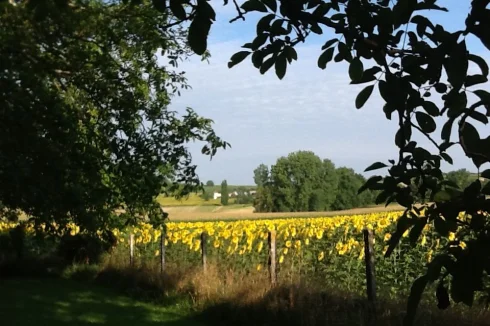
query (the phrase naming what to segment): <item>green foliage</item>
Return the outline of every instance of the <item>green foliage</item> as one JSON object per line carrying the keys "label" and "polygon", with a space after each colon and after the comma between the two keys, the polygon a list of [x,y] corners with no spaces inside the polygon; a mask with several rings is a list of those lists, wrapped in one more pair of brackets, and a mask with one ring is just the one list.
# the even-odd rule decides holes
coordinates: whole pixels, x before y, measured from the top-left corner
{"label": "green foliage", "polygon": [[[217,137],[211,127],[213,121],[200,117],[191,108],[181,114],[168,109],[170,99],[187,86],[184,76],[177,68],[178,62],[191,54],[185,42],[186,34],[182,28],[164,28],[173,19],[168,14],[156,12],[147,0],[130,7],[104,1],[73,1],[66,7],[63,1],[21,1],[15,6],[5,2],[0,5],[0,85],[0,125],[0,200],[8,212],[22,212],[40,222],[56,222],[61,226],[73,220],[83,229],[94,230],[133,222],[139,217],[147,217],[155,224],[161,224],[165,216],[154,199],[161,193],[184,195],[200,187],[186,143],[195,140],[204,142],[203,154],[214,155],[217,149],[229,145]],[[162,68],[157,61],[156,52],[160,52],[170,58],[170,64]]]}
{"label": "green foliage", "polygon": [[211,193],[208,190],[204,189],[202,194],[201,197],[204,201],[208,201],[213,197]]}
{"label": "green foliage", "polygon": [[229,199],[229,194],[227,182],[226,180],[223,180],[221,184],[221,204],[224,206],[228,205]]}
{"label": "green foliage", "polygon": [[268,182],[269,178],[269,168],[264,164],[260,164],[254,171],[254,181],[257,186],[263,186]]}
{"label": "green foliage", "polygon": [[238,192],[235,202],[235,204],[243,204],[241,205],[252,204],[254,201],[254,197],[250,194],[250,190],[244,187],[238,187],[236,191]]}
{"label": "green foliage", "polygon": [[470,185],[474,179],[474,175],[473,175],[468,171],[465,169],[458,169],[460,170],[452,171],[448,172],[445,176],[447,180],[452,182],[457,185],[460,189],[464,189]]}
{"label": "green foliage", "polygon": [[206,183],[206,186],[209,187],[214,187],[214,182],[212,180],[208,180]]}
{"label": "green foliage", "polygon": [[365,178],[361,175],[356,173],[351,169],[343,167],[336,170],[339,179],[335,200],[332,205],[332,210],[344,210],[359,207],[363,207],[374,203],[374,199],[371,192],[364,192],[358,196],[358,190],[365,182]]}
{"label": "green foliage", "polygon": [[262,164],[254,171],[254,179],[259,186],[254,203],[256,212],[281,212],[338,210],[364,206],[374,203],[374,194],[370,191],[358,196],[357,191],[363,184],[365,180],[362,176],[347,168],[336,169],[333,163],[329,159],[322,160],[312,152],[300,151],[278,159],[276,163],[271,169],[270,176],[268,172],[268,167]]}

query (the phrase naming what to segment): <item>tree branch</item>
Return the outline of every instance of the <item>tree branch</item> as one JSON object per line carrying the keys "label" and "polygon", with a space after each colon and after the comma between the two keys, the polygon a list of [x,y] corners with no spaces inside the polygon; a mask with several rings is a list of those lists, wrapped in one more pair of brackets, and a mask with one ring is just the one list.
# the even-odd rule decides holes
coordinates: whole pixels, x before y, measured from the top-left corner
{"label": "tree branch", "polygon": [[245,21],[245,18],[242,11],[241,10],[236,0],[233,0],[233,2],[237,11],[238,15],[238,16],[230,20],[229,22],[232,23],[237,20],[239,19],[243,19],[241,20]]}
{"label": "tree branch", "polygon": [[440,147],[437,143],[431,136],[426,133],[418,126],[412,122],[410,121],[411,126],[418,130],[419,131],[427,137],[429,141],[431,141],[434,146],[441,152]]}

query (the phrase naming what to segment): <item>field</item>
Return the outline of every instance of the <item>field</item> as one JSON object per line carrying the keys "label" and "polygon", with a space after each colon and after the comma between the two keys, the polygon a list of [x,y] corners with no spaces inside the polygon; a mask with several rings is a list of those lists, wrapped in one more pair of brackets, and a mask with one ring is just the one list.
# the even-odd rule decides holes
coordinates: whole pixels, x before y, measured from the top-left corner
{"label": "field", "polygon": [[68,280],[55,279],[24,280],[0,280],[0,316],[1,324],[5,326],[25,326],[38,325],[61,326],[74,325],[83,326],[94,325],[117,326],[132,326],[136,325],[143,326],[157,325],[176,326],[199,326],[200,324],[188,317],[190,308],[184,303],[175,303],[169,308],[153,304],[139,302],[117,294],[112,291],[93,285],[89,285]]}
{"label": "field", "polygon": [[[52,325],[75,324],[124,325],[128,324],[153,325],[159,323],[174,325],[196,325],[188,316],[189,306],[198,313],[198,320],[210,325],[279,325],[283,326],[352,325],[365,325],[372,315],[370,305],[365,300],[366,286],[362,229],[367,228],[375,231],[374,254],[375,252],[379,319],[378,326],[400,325],[405,308],[404,300],[414,279],[423,273],[427,262],[448,244],[447,239],[442,239],[429,227],[424,228],[419,242],[415,248],[410,248],[408,233],[403,236],[401,243],[389,260],[382,258],[400,212],[373,212],[374,208],[368,214],[314,217],[292,216],[285,218],[249,219],[168,222],[165,240],[165,273],[160,273],[162,231],[144,223],[122,230],[113,230],[118,242],[111,252],[103,256],[96,266],[94,280],[133,296],[154,300],[162,297],[168,308],[136,302],[90,286],[82,286],[62,280],[21,282],[5,281],[0,282],[0,292],[7,293],[0,302],[0,320],[14,321],[13,325],[30,325],[33,318],[19,311],[24,308],[42,316],[42,323]],[[442,313],[433,308],[433,293],[431,297],[425,297],[417,325],[446,325],[452,321],[458,324],[487,325],[487,312],[479,308],[467,309],[459,305],[450,313]],[[36,257],[46,254],[61,243],[43,240],[33,237],[33,227],[27,226],[26,257]],[[268,268],[269,248],[269,234],[274,231],[276,236],[277,285],[271,287]],[[130,265],[128,240],[132,233],[134,240],[134,264]],[[451,243],[466,248],[465,243],[457,232],[450,235]],[[58,229],[61,235],[68,232],[71,237],[82,235],[74,224],[67,231]],[[0,223],[0,233],[6,235],[13,224]],[[207,253],[207,267],[203,271],[202,260],[203,245]],[[167,298],[184,298],[181,303]],[[203,243],[202,232],[207,234]]]}
{"label": "field", "polygon": [[[221,200],[212,198],[214,192],[221,192],[221,185],[216,185],[214,186],[204,186],[204,190],[212,197],[207,201],[206,201],[201,197],[201,193],[192,193],[184,198],[180,199],[177,199],[173,197],[166,197],[162,195],[157,198],[157,200],[161,205],[165,207],[172,206],[221,206]],[[252,190],[256,188],[255,186],[247,186],[228,185],[229,193],[239,189]],[[233,205],[236,199],[229,197],[229,204]]]}
{"label": "field", "polygon": [[219,220],[257,219],[270,218],[303,217],[314,217],[346,215],[367,214],[402,210],[404,208],[398,205],[390,205],[386,207],[383,205],[371,207],[353,209],[342,211],[314,212],[299,212],[293,213],[289,212],[271,213],[254,213],[254,207],[245,205],[232,205],[228,206],[178,206],[164,207],[164,210],[169,213],[169,217],[170,221],[186,221]]}

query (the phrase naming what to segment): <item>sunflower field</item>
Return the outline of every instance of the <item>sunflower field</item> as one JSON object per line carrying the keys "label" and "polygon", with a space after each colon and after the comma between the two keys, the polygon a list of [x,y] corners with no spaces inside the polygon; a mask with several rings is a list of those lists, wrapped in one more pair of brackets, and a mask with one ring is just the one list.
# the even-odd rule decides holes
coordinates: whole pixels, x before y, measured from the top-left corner
{"label": "sunflower field", "polygon": [[[242,273],[268,273],[268,231],[276,231],[276,248],[277,274],[280,281],[301,279],[362,294],[365,292],[365,276],[363,228],[373,229],[375,235],[374,246],[376,257],[376,278],[378,294],[392,296],[406,296],[414,279],[422,274],[427,263],[444,244],[428,226],[423,230],[419,243],[414,247],[409,244],[407,232],[393,254],[388,258],[384,258],[390,234],[394,232],[397,218],[402,214],[398,212],[387,212],[374,214],[316,218],[299,218],[196,222],[166,222],[165,241],[165,257],[167,262],[184,266],[199,266],[201,262],[201,233],[207,233],[206,242],[207,259],[224,271],[234,271]],[[162,230],[152,228],[150,224],[142,224],[122,230],[112,230],[117,240],[117,250],[129,254],[129,235],[134,234],[135,258],[137,263],[152,261],[157,262],[160,258],[160,242]],[[72,225],[62,232],[74,236],[80,231],[76,225]],[[0,222],[0,233],[13,228],[16,224]],[[449,240],[454,240],[457,236],[453,233]],[[28,233],[33,231],[33,227],[27,227]]]}
{"label": "sunflower field", "polygon": [[[376,273],[378,292],[383,295],[394,296],[406,296],[414,279],[422,274],[427,263],[435,253],[442,248],[442,240],[426,226],[416,247],[412,247],[409,242],[407,230],[400,244],[389,258],[384,258],[390,234],[394,232],[400,212],[387,212],[374,214],[317,218],[299,218],[198,222],[170,222],[166,224],[165,250],[166,262],[193,265],[201,264],[201,233],[207,233],[206,242],[207,259],[224,271],[231,270],[243,273],[268,273],[268,231],[276,231],[276,254],[278,279],[284,281],[301,279],[358,293],[365,293],[365,273],[363,228],[373,229],[375,235]],[[123,231],[114,230],[122,247],[129,251],[128,238],[130,233],[134,234],[136,259],[141,261],[159,259],[161,230],[155,230],[148,224],[143,224]]]}

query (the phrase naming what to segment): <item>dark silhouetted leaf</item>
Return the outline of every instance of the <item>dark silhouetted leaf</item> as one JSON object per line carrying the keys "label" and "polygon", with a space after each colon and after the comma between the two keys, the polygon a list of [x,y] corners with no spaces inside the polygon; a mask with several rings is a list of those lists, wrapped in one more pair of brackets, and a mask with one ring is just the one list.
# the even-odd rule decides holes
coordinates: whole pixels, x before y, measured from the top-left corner
{"label": "dark silhouetted leaf", "polygon": [[353,61],[352,60],[352,54],[350,50],[346,44],[342,42],[339,42],[338,46],[338,50],[342,57],[349,62]]}
{"label": "dark silhouetted leaf", "polygon": [[241,6],[242,9],[248,12],[255,11],[263,12],[267,12],[267,8],[266,7],[263,3],[258,0],[249,0],[245,2],[244,2]]}
{"label": "dark silhouetted leaf", "polygon": [[451,164],[453,164],[453,161],[451,157],[446,153],[441,153],[440,156],[447,162]]}
{"label": "dark silhouetted leaf", "polygon": [[256,29],[257,35],[259,35],[264,32],[270,30],[270,25],[275,16],[274,14],[268,14],[260,19],[257,24]]}
{"label": "dark silhouetted leaf", "polygon": [[483,187],[481,191],[482,193],[483,194],[488,196],[489,194],[490,196],[490,182],[487,182],[484,187]]}
{"label": "dark silhouetted leaf", "polygon": [[290,62],[293,60],[297,60],[298,58],[296,50],[291,46],[285,46],[284,51],[285,54],[288,59],[289,63]]}
{"label": "dark silhouetted leaf", "polygon": [[207,48],[207,39],[211,25],[211,21],[209,17],[204,16],[204,17],[198,14],[191,23],[189,27],[188,38],[188,42],[190,47],[195,53],[199,55],[203,55]]}
{"label": "dark silhouetted leaf", "polygon": [[374,163],[364,170],[364,172],[372,171],[375,170],[387,167],[387,165],[381,162],[377,162],[375,163]]}
{"label": "dark silhouetted leaf", "polygon": [[334,50],[333,46],[332,48],[329,48],[323,52],[320,56],[318,60],[318,67],[322,69],[325,69],[329,61],[330,63],[331,59],[332,61]]}
{"label": "dark silhouetted leaf", "polygon": [[408,219],[406,215],[407,214],[406,210],[404,214],[398,220],[396,228],[396,231],[393,233],[388,242],[388,248],[384,256],[389,258],[391,254],[398,244],[401,238],[405,232],[407,230],[412,226],[414,222],[412,219]]}
{"label": "dark silhouetted leaf", "polygon": [[483,170],[485,171],[481,172],[480,177],[488,179],[490,179],[490,169],[486,169],[488,170]]}
{"label": "dark silhouetted leaf", "polygon": [[360,59],[356,57],[351,62],[349,68],[349,75],[352,81],[356,81],[361,79],[363,75],[364,69],[363,70],[363,65]]}
{"label": "dark silhouetted leaf", "polygon": [[434,220],[434,226],[436,231],[442,236],[447,237],[449,233],[449,228],[445,220],[444,221],[441,217],[437,216]]}
{"label": "dark silhouetted leaf", "polygon": [[373,91],[374,87],[374,85],[370,85],[370,86],[365,87],[358,95],[356,98],[355,103],[357,109],[358,109],[362,108],[371,95]]}
{"label": "dark silhouetted leaf", "polygon": [[275,68],[276,74],[279,79],[281,79],[285,76],[287,67],[287,60],[285,56],[284,55],[280,55],[277,59],[275,63]]}
{"label": "dark silhouetted leaf", "polygon": [[445,141],[449,143],[452,129],[452,126],[454,122],[454,119],[449,119],[444,125],[441,132],[441,138]]}
{"label": "dark silhouetted leaf", "polygon": [[170,8],[172,12],[178,19],[183,20],[186,18],[186,13],[181,0],[170,0]]}
{"label": "dark silhouetted leaf", "polygon": [[332,39],[328,41],[322,46],[322,50],[324,50],[330,47],[337,42],[339,41],[337,40],[339,39],[335,38],[333,39]]}
{"label": "dark silhouetted leaf", "polygon": [[318,24],[314,23],[312,24],[311,25],[310,30],[314,33],[319,35],[323,34],[323,32],[321,28]]}
{"label": "dark silhouetted leaf", "polygon": [[417,3],[415,11],[416,10],[436,10],[441,11],[448,12],[448,9],[444,7],[439,6],[435,4],[435,1],[423,1],[425,2],[421,2]]}
{"label": "dark silhouetted leaf", "polygon": [[380,204],[385,203],[388,198],[389,197],[391,196],[391,192],[385,191],[381,191],[383,192],[380,192],[378,196],[377,196],[375,200],[375,204],[379,205]]}
{"label": "dark silhouetted leaf", "polygon": [[463,40],[455,46],[448,57],[444,63],[445,70],[448,76],[448,80],[457,92],[463,85],[467,74],[468,66],[468,59],[466,45],[465,41]]}
{"label": "dark silhouetted leaf", "polygon": [[253,40],[252,45],[252,50],[254,50],[254,51],[260,48],[267,40],[269,36],[269,34],[265,33],[264,33],[257,35],[257,37]]}
{"label": "dark silhouetted leaf", "polygon": [[385,114],[387,119],[390,120],[391,120],[391,116],[394,111],[395,111],[395,107],[392,106],[387,103],[385,103],[385,105],[383,107],[383,111]]}
{"label": "dark silhouetted leaf", "polygon": [[381,70],[382,69],[377,66],[374,66],[364,71],[362,78],[356,81],[351,81],[351,84],[360,84],[376,80],[376,78],[375,74],[379,73]]}
{"label": "dark silhouetted leaf", "polygon": [[479,84],[485,83],[489,80],[487,78],[481,75],[468,75],[466,78],[465,82],[465,86],[468,87],[470,87]]}
{"label": "dark silhouetted leaf", "polygon": [[415,246],[421,234],[424,227],[426,226],[427,222],[427,217],[423,217],[417,219],[409,234],[409,238],[412,246]]}
{"label": "dark silhouetted leaf", "polygon": [[[465,122],[463,128],[462,132],[460,132],[460,138],[462,138],[464,142],[463,146],[468,150],[468,151],[473,152],[473,150],[478,149],[479,145],[480,138],[479,134],[477,130],[474,126],[467,122]],[[470,153],[466,153],[467,155]]]}
{"label": "dark silhouetted leaf", "polygon": [[416,119],[421,129],[426,133],[431,133],[435,131],[436,129],[436,124],[433,118],[427,114],[422,112],[416,112]]}
{"label": "dark silhouetted leaf", "polygon": [[380,181],[382,180],[382,177],[380,176],[372,176],[367,180],[363,186],[358,190],[358,194],[360,194],[366,190],[371,188]]}
{"label": "dark silhouetted leaf", "polygon": [[254,51],[252,55],[252,62],[255,68],[260,68],[262,64],[263,60],[263,53],[260,51]]}
{"label": "dark silhouetted leaf", "polygon": [[423,106],[424,109],[429,115],[434,116],[439,116],[440,114],[438,107],[432,102],[430,101],[424,101]]}
{"label": "dark silhouetted leaf", "polygon": [[276,0],[262,0],[262,1],[271,11],[275,13],[277,10],[277,4]]}
{"label": "dark silhouetted leaf", "polygon": [[483,123],[486,124],[488,123],[488,117],[483,114],[477,111],[473,111],[468,115],[473,119]]}
{"label": "dark silhouetted leaf", "polygon": [[276,59],[275,57],[272,57],[263,62],[259,70],[261,74],[265,74],[274,64]]}
{"label": "dark silhouetted leaf", "polygon": [[436,295],[438,303],[437,305],[439,309],[443,310],[447,309],[450,305],[450,301],[449,296],[447,289],[441,281],[438,286],[436,290]]}
{"label": "dark silhouetted leaf", "polygon": [[228,63],[228,67],[231,68],[237,64],[243,61],[247,56],[251,54],[251,52],[247,51],[242,51],[235,53],[230,59],[230,60]]}
{"label": "dark silhouetted leaf", "polygon": [[489,68],[485,60],[479,56],[472,54],[471,53],[468,57],[469,60],[472,61],[478,65],[481,71],[483,76],[488,76],[489,72]]}

